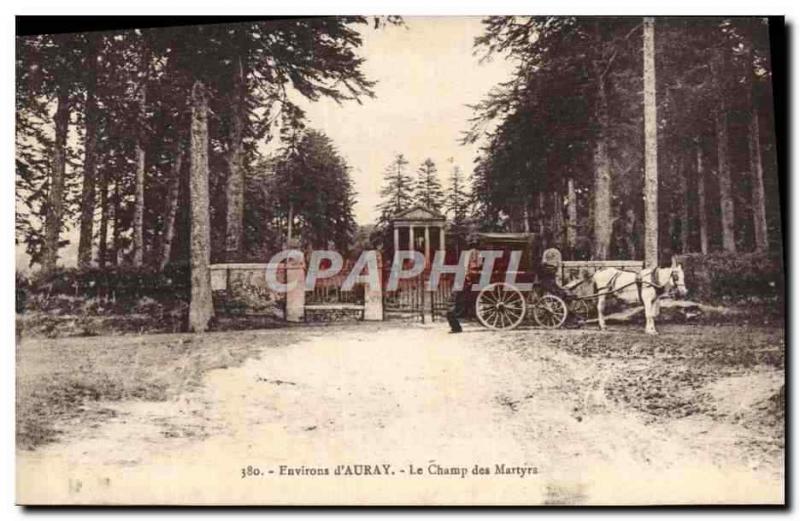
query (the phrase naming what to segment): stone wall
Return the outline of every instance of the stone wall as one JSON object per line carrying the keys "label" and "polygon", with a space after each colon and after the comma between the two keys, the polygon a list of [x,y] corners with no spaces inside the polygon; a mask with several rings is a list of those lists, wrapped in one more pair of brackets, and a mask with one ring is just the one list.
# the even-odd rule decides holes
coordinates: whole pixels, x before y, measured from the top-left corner
{"label": "stone wall", "polygon": [[[334,306],[328,308],[305,305],[306,294],[305,285],[306,267],[303,262],[291,259],[286,262],[273,266],[265,263],[243,264],[217,264],[210,267],[212,288],[216,312],[224,316],[265,316],[282,319],[291,322],[352,320],[356,317],[365,320],[383,320],[382,293],[381,288],[368,288],[364,291],[363,308],[343,310]],[[275,269],[277,281],[294,287],[288,293],[277,291],[269,286],[266,275],[268,269]]]}

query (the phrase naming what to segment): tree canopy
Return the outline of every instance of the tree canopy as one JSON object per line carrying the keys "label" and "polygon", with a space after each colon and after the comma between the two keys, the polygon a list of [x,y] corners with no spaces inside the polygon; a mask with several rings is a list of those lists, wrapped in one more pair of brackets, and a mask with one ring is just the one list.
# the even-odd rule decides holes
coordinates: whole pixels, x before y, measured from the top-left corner
{"label": "tree canopy", "polygon": [[[224,258],[231,250],[244,256],[244,200],[263,166],[271,164],[263,146],[277,136],[287,143],[296,135],[302,150],[314,153],[333,147],[318,134],[304,131],[304,113],[292,100],[293,92],[314,101],[327,97],[341,104],[374,96],[373,83],[363,72],[364,59],[356,54],[363,41],[359,28],[368,26],[372,20],[358,16],[305,18],[74,34],[17,37],[17,239],[24,242],[34,264],[42,262],[44,252],[51,252],[53,268],[59,248],[64,246],[63,229],[82,228],[79,256],[102,265],[146,259],[150,262],[187,259],[188,208],[188,161],[180,161],[187,152],[190,90],[196,81],[202,82],[208,94],[209,121],[208,138],[212,258]],[[339,227],[316,231],[312,241],[322,241],[326,232],[334,242],[351,232],[352,185],[343,173],[347,168],[340,163],[334,175],[345,184],[316,194],[331,201],[316,205],[344,206]],[[376,26],[401,22],[397,17],[375,18]]]}
{"label": "tree canopy", "polygon": [[[644,136],[642,93],[642,19],[635,18],[548,17],[509,17],[484,18],[485,33],[475,40],[476,51],[485,58],[501,57],[517,63],[512,79],[495,87],[474,109],[475,116],[464,138],[466,142],[486,141],[475,166],[476,207],[483,227],[552,232],[554,241],[577,256],[642,258],[642,244],[630,246],[626,238],[643,218]],[[706,212],[697,213],[697,161],[731,175],[733,185],[758,187],[753,172],[762,167],[770,170],[762,176],[764,185],[777,191],[774,163],[749,160],[761,150],[774,150],[774,135],[753,136],[753,121],[770,126],[771,100],[769,53],[766,22],[753,18],[657,18],[655,22],[656,92],[658,118],[659,230],[662,253],[700,251],[699,228],[720,229],[723,234],[707,233],[715,249],[759,248],[754,238],[761,212],[773,245],[779,240],[779,217],[760,202],[728,192],[723,178],[721,194],[714,178],[708,178]],[[735,139],[757,143],[751,149],[733,146]],[[715,243],[725,232],[732,238],[731,244]],[[733,208],[733,219],[721,219],[726,207]],[[622,225],[626,218],[635,223]],[[566,230],[575,230],[574,239]]]}

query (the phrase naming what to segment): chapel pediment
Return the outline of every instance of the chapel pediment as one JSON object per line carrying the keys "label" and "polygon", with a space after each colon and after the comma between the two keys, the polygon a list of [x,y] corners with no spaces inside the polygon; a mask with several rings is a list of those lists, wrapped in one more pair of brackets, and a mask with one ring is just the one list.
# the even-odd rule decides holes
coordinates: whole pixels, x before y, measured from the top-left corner
{"label": "chapel pediment", "polygon": [[440,221],[445,220],[445,216],[433,210],[420,206],[416,206],[400,212],[394,216],[393,221]]}

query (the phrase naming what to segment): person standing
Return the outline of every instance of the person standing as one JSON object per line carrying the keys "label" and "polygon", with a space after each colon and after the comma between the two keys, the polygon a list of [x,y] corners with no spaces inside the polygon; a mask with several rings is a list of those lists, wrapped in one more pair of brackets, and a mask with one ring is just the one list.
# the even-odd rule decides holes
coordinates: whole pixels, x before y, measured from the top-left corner
{"label": "person standing", "polygon": [[477,252],[474,248],[471,252],[464,284],[462,289],[458,290],[454,287],[451,293],[446,316],[450,329],[450,333],[461,333],[463,330],[458,317],[464,316],[467,306],[467,296],[471,290],[472,280],[478,280],[472,275],[480,272],[481,267],[478,258]]}
{"label": "person standing", "polygon": [[446,315],[447,320],[450,327],[450,333],[461,333],[463,330],[458,318],[464,314],[466,307],[466,292],[469,288],[466,287],[461,290],[453,290],[451,293],[448,308]]}

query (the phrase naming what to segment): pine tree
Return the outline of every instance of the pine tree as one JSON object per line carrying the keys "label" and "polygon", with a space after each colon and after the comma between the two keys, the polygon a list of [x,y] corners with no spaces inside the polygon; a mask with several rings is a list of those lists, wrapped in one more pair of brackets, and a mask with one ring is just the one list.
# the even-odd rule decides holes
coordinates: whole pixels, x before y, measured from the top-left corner
{"label": "pine tree", "polygon": [[378,223],[380,227],[386,227],[392,218],[397,214],[410,208],[413,202],[413,182],[411,176],[406,173],[408,163],[403,154],[397,154],[394,159],[386,168],[384,172],[384,185],[381,190],[380,195],[383,200],[378,206],[380,214]]}
{"label": "pine tree", "polygon": [[391,221],[398,213],[410,209],[413,205],[414,185],[412,177],[407,173],[408,162],[402,154],[397,154],[394,159],[385,169],[383,173],[384,183],[380,193],[382,200],[377,207],[379,214],[377,221],[370,235],[370,242],[374,247],[383,249],[384,257],[388,260],[392,241]]}
{"label": "pine tree", "polygon": [[428,158],[419,166],[417,174],[417,178],[414,185],[414,193],[413,197],[415,203],[435,212],[440,212],[444,199],[444,193],[440,182],[437,176],[437,169],[435,164],[432,159]]}
{"label": "pine tree", "polygon": [[354,191],[348,165],[336,149],[329,137],[317,130],[309,129],[304,131],[295,144],[285,147],[275,164],[275,178],[271,186],[276,202],[275,212],[287,219],[287,230],[292,227],[292,236],[299,236],[308,247],[326,248],[330,242],[342,250],[348,246],[356,228],[352,210],[355,203]]}
{"label": "pine tree", "polygon": [[456,244],[456,249],[460,251],[466,238],[467,230],[467,223],[469,215],[470,205],[470,191],[468,182],[458,165],[453,165],[445,200],[444,207],[450,218],[450,234]]}
{"label": "pine tree", "polygon": [[[56,269],[60,249],[69,243],[62,232],[74,226],[79,204],[81,181],[79,176],[83,151],[81,135],[85,122],[80,116],[83,105],[82,86],[83,36],[75,34],[59,34],[17,38],[16,125],[16,218],[17,242],[24,242],[32,263],[40,264],[45,272]],[[73,145],[70,134],[78,136]]]}
{"label": "pine tree", "polygon": [[46,55],[45,50],[49,43],[45,37],[17,38],[16,87],[16,126],[15,130],[16,152],[15,163],[16,167],[15,214],[16,242],[25,244],[26,252],[31,258],[31,264],[41,263],[44,244],[43,218],[45,214],[51,168],[51,157],[54,141],[47,131],[50,121],[50,107],[48,102],[50,87],[49,71],[44,65]]}
{"label": "pine tree", "polygon": [[467,219],[469,213],[470,199],[470,192],[469,181],[465,176],[459,166],[454,165],[449,180],[449,186],[444,207],[454,223],[463,224]]}
{"label": "pine tree", "polygon": [[[287,111],[291,118],[303,118],[302,112],[292,104],[287,94],[287,86],[312,101],[325,97],[341,102],[373,96],[373,82],[367,79],[362,71],[363,60],[353,52],[362,45],[362,37],[355,27],[368,23],[365,17],[331,17],[327,18],[301,18],[282,21],[255,22],[230,25],[219,37],[221,42],[219,55],[222,65],[220,87],[225,93],[226,110],[223,118],[227,129],[225,158],[227,177],[224,188],[225,219],[224,242],[225,257],[231,261],[240,255],[244,225],[246,175],[258,159],[258,154],[253,152],[253,141],[270,138],[268,131],[273,110]],[[376,28],[388,24],[397,24],[402,22],[394,16],[374,20]]]}

